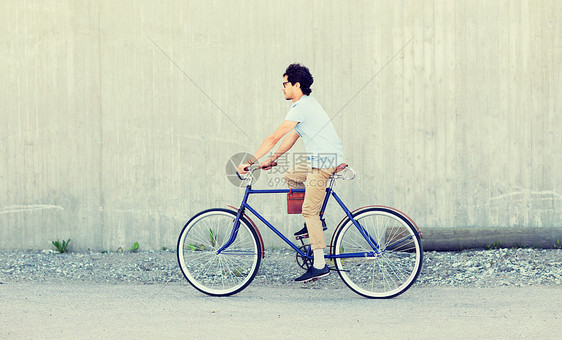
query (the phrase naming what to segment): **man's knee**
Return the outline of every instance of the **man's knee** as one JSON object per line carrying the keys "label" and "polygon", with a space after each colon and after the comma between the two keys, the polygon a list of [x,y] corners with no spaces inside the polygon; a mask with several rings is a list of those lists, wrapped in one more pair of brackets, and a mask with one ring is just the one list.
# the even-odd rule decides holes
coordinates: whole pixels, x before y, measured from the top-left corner
{"label": "man's knee", "polygon": [[314,214],[310,212],[303,209],[302,212],[302,214],[303,218],[308,219],[315,219],[315,217],[317,217],[319,218],[318,214]]}
{"label": "man's knee", "polygon": [[286,184],[289,188],[297,186],[297,185],[301,183],[299,183],[292,179],[285,176],[284,179],[284,180]]}
{"label": "man's knee", "polygon": [[286,184],[291,188],[298,187],[303,185],[303,183],[293,178],[289,172],[288,172],[284,174],[283,178]]}
{"label": "man's knee", "polygon": [[320,220],[319,214],[320,210],[320,207],[315,208],[308,205],[306,201],[305,201],[302,208],[302,216],[307,219]]}

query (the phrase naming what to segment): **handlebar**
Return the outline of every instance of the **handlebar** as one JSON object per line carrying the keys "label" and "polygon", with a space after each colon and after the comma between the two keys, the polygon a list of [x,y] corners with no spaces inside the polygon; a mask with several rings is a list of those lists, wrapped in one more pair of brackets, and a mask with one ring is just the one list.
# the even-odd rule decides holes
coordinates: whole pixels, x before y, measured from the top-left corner
{"label": "handlebar", "polygon": [[347,163],[344,168],[341,170],[337,172],[332,175],[335,179],[351,180],[355,179],[356,175],[356,171],[348,166],[347,167]]}
{"label": "handlebar", "polygon": [[[248,167],[244,168],[244,170],[250,172],[248,173],[252,173],[257,170],[270,170],[272,167],[277,166],[277,162],[273,162],[270,166],[264,167],[262,167],[258,164],[254,164]],[[239,179],[241,180],[245,180],[247,177],[243,178],[241,175],[237,170],[236,173]]]}

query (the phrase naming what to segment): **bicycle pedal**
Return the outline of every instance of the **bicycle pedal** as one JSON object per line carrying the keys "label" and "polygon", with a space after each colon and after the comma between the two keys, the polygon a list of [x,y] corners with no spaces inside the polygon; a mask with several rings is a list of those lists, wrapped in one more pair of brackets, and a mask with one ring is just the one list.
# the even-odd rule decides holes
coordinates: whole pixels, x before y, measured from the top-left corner
{"label": "bicycle pedal", "polygon": [[297,240],[300,240],[309,238],[309,236],[307,235],[303,236],[295,236],[296,241]]}
{"label": "bicycle pedal", "polygon": [[337,269],[334,265],[334,267],[329,267],[330,269],[330,271],[343,272],[351,272],[348,270]]}

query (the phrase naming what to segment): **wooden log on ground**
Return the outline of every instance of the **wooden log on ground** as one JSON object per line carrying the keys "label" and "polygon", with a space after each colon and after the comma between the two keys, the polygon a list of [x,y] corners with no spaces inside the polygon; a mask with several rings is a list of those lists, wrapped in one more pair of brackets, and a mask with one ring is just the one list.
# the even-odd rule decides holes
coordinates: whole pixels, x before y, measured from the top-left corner
{"label": "wooden log on ground", "polygon": [[473,249],[527,247],[553,249],[562,249],[562,228],[537,228],[515,227],[494,228],[476,227],[423,228],[421,228],[423,235],[422,244],[425,251],[439,250],[442,251],[456,251],[466,249]]}

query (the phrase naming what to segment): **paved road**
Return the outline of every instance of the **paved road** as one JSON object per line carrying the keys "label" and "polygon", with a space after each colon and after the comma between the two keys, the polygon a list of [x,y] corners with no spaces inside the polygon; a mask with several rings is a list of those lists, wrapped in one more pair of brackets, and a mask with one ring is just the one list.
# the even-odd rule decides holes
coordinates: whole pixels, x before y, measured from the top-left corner
{"label": "paved road", "polygon": [[103,285],[81,284],[53,285],[20,283],[0,285],[0,339],[34,339],[64,337],[83,339],[103,338],[148,339],[162,338],[171,339],[189,338],[220,339],[269,339],[296,338],[317,339],[324,338],[355,339],[389,337],[400,339],[503,338],[524,338],[543,339],[554,338],[562,333],[562,288],[535,287],[521,288],[412,288],[400,297],[389,300],[371,300],[363,298],[346,289],[302,288],[298,285],[286,288],[251,286],[239,294],[228,298],[215,298],[202,295],[189,286],[177,284],[159,285]]}

